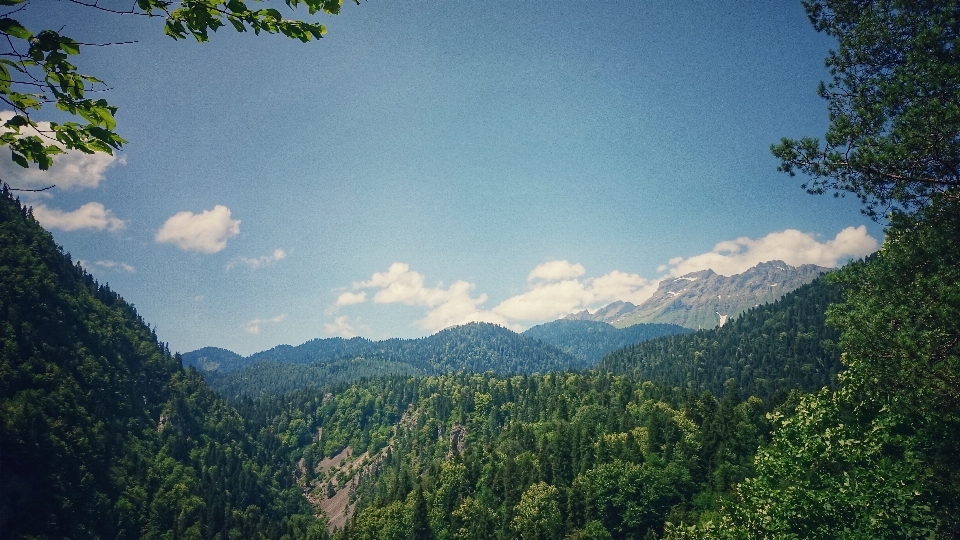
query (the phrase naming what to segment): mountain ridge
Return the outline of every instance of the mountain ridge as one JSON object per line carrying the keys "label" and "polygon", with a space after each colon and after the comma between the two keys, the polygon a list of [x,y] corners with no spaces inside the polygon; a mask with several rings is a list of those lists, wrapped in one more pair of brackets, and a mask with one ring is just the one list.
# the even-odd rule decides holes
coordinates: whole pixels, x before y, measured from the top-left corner
{"label": "mountain ridge", "polygon": [[776,301],[780,297],[810,282],[832,269],[811,264],[793,267],[780,259],[760,263],[743,272],[728,277],[709,269],[693,272],[674,278],[668,278],[661,281],[656,292],[648,299],[639,305],[620,301],[604,306],[592,314],[587,310],[565,316],[563,320],[588,320],[606,322],[622,328],[641,323],[664,323],[675,324],[695,330],[720,326],[744,313],[748,309]]}
{"label": "mountain ridge", "polygon": [[633,345],[610,353],[597,366],[598,371],[630,375],[639,379],[686,387],[699,391],[706,390],[720,396],[727,390],[726,385],[732,382],[741,395],[754,395],[773,402],[781,402],[789,390],[796,389],[806,392],[812,392],[835,384],[837,374],[844,369],[840,361],[839,331],[826,324],[825,311],[830,304],[842,302],[841,289],[824,278],[820,278],[802,286],[774,302],[751,308],[738,318],[723,326],[681,335],[674,335]]}
{"label": "mountain ridge", "polygon": [[317,338],[297,346],[281,345],[244,357],[223,349],[208,347],[182,354],[184,365],[199,368],[210,385],[226,396],[250,396],[280,393],[308,386],[354,381],[366,377],[386,375],[424,375],[468,371],[480,373],[490,371],[503,375],[541,373],[591,368],[608,353],[629,345],[655,338],[690,331],[679,326],[662,324],[641,324],[620,330],[606,323],[573,321],[552,321],[520,333],[489,323],[471,323],[445,329],[430,336],[413,339],[394,338],[378,341],[361,338]]}

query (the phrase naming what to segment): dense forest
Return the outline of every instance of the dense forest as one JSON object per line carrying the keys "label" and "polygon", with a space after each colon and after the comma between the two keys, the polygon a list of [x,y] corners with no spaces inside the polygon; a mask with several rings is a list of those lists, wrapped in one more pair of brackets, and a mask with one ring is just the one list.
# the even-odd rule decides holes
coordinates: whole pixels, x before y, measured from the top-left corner
{"label": "dense forest", "polygon": [[[537,375],[454,374],[426,377],[389,377],[323,391],[312,388],[241,407],[273,426],[283,440],[301,444],[295,455],[303,469],[302,484],[320,500],[347,489],[356,514],[336,538],[408,538],[407,530],[423,530],[421,538],[564,538],[641,538],[662,533],[665,520],[694,520],[713,514],[732,485],[753,473],[752,455],[770,433],[769,406],[755,396],[742,401],[734,386],[719,400],[710,394],[642,382],[628,376],[566,372]],[[327,457],[351,456],[333,469],[319,466]]]}
{"label": "dense forest", "polygon": [[324,528],[293,483],[291,469],[282,455],[280,440],[271,432],[251,429],[235,409],[220,399],[194,370],[187,371],[127,302],[72,262],[28,211],[4,189],[0,201],[0,380],[0,529],[4,538],[321,538]]}
{"label": "dense forest", "polygon": [[560,320],[534,327],[520,334],[493,324],[473,323],[449,328],[425,338],[373,341],[359,337],[315,339],[297,346],[283,345],[245,357],[224,349],[207,347],[183,355],[183,363],[200,369],[208,383],[224,396],[254,397],[287,392],[311,385],[320,386],[391,374],[427,375],[465,371],[480,372],[491,371],[501,374],[526,374],[592,367],[607,353],[625,346],[667,335],[691,332],[683,327],[667,324],[642,324],[622,329],[601,322]]}
{"label": "dense forest", "polygon": [[[542,526],[537,538],[639,538],[662,535],[667,522],[699,523],[715,517],[735,484],[754,474],[753,456],[777,424],[766,417],[776,409],[780,418],[792,411],[801,395],[790,390],[815,391],[835,384],[840,365],[836,330],[825,326],[826,305],[840,299],[840,287],[822,279],[787,295],[776,303],[755,308],[721,329],[656,338],[609,354],[596,370],[555,372],[542,375],[507,375],[469,372],[427,377],[396,376],[320,389],[314,387],[246,404],[241,408],[299,446],[291,459],[301,465],[301,484],[314,501],[333,501],[345,489],[356,515],[338,535],[343,538],[405,538],[402,532],[418,526],[439,538],[515,538]],[[741,388],[756,388],[757,373],[737,359],[766,358],[763,368],[776,374],[776,386],[763,386],[763,396],[744,394]],[[703,366],[696,381],[680,371],[653,370],[641,359],[660,357],[682,371],[693,357]],[[567,329],[553,323],[535,330],[561,340]],[[524,496],[535,499],[538,515],[520,516]],[[606,331],[601,322],[558,321],[566,325]],[[418,519],[418,504],[427,510]],[[321,464],[334,459],[336,468]],[[793,369],[798,362],[807,369]]]}
{"label": "dense forest", "polygon": [[614,373],[629,373],[641,380],[652,380],[720,394],[728,380],[735,380],[741,394],[782,401],[791,388],[814,392],[825,386],[833,386],[837,373],[841,370],[838,329],[827,325],[825,315],[828,305],[841,301],[840,287],[831,283],[829,274],[786,295],[775,302],[753,308],[722,327],[635,344],[612,353],[603,359],[597,369]]}

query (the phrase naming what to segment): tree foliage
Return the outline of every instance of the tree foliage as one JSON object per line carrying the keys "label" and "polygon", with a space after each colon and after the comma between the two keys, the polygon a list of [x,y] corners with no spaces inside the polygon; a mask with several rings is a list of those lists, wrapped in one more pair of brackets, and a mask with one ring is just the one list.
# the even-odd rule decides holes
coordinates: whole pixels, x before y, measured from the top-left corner
{"label": "tree foliage", "polygon": [[819,278],[772,303],[752,308],[736,319],[719,328],[657,339],[636,344],[611,353],[600,362],[598,369],[615,373],[629,373],[642,380],[651,380],[673,385],[684,385],[696,391],[707,390],[715,394],[722,394],[728,381],[733,380],[742,396],[756,395],[766,400],[782,401],[791,389],[815,391],[825,386],[834,386],[837,373],[842,370],[837,342],[839,335],[836,329],[826,325],[825,314],[828,305],[841,300],[839,287]]}
{"label": "tree foliage", "polygon": [[914,407],[940,412],[960,412],[960,243],[960,191],[953,191],[936,197],[932,205],[920,211],[913,219],[903,215],[894,215],[884,245],[874,258],[866,263],[850,265],[837,273],[836,280],[845,286],[844,303],[832,307],[828,315],[830,322],[844,330],[840,341],[849,371],[848,379],[876,397],[894,392],[912,401]]}
{"label": "tree foliage", "polygon": [[819,95],[828,101],[830,124],[823,141],[810,137],[794,140],[785,138],[771,149],[781,161],[780,170],[792,175],[799,171],[813,178],[803,186],[811,193],[853,193],[865,203],[865,213],[880,219],[884,209],[894,207],[911,213],[927,205],[935,194],[960,187],[960,6],[953,0],[805,0],[804,6],[815,28],[838,40],[838,47],[825,60],[833,80],[820,84]]}
{"label": "tree foliage", "polygon": [[323,523],[316,519],[292,482],[292,464],[287,461],[281,439],[249,423],[208,388],[196,370],[186,371],[131,306],[69,259],[23,206],[4,189],[0,201],[0,375],[0,538],[116,538],[120,539],[209,538],[318,538],[324,535]]}
{"label": "tree foliage", "polygon": [[340,538],[409,538],[416,527],[426,532],[420,500],[425,501],[430,531],[437,538],[640,538],[661,532],[666,519],[696,519],[716,512],[733,485],[753,473],[752,456],[768,435],[767,404],[754,396],[742,402],[732,389],[719,402],[713,395],[637,381],[633,377],[581,372],[504,376],[489,372],[446,374],[424,377],[392,376],[322,389],[310,388],[241,405],[242,414],[275,433],[291,452],[292,459],[316,464],[351,449],[353,458],[331,468],[309,466],[304,485],[319,498],[338,496],[346,489],[356,505],[354,519],[338,534]]}
{"label": "tree foliage", "polygon": [[[71,149],[87,153],[102,152],[111,154],[126,142],[115,132],[117,107],[102,99],[92,99],[87,93],[104,82],[93,76],[79,72],[74,59],[81,51],[82,43],[53,29],[28,29],[14,18],[24,0],[0,0],[0,6],[10,9],[0,16],[0,100],[16,113],[5,122],[0,144],[10,146],[13,160],[24,168],[35,162],[40,169],[48,169],[55,155]],[[182,2],[163,0],[142,0],[114,3],[72,1],[106,16],[124,14],[164,19],[164,34],[177,40],[191,36],[200,42],[208,41],[211,33],[228,24],[240,32],[279,34],[305,42],[322,37],[327,29],[321,23],[287,19],[274,7],[255,9],[242,0],[193,0]],[[288,8],[305,6],[310,15],[320,12],[338,14],[343,0],[283,0]],[[30,114],[51,105],[83,121],[49,122],[49,129],[40,125]]]}
{"label": "tree foliage", "polygon": [[184,364],[199,368],[211,386],[227,397],[255,397],[270,394],[280,394],[313,385],[321,387],[338,382],[356,381],[362,378],[395,374],[414,374],[427,375],[465,370],[479,372],[490,370],[500,374],[536,373],[593,367],[603,355],[624,346],[671,334],[691,332],[679,326],[662,324],[643,324],[620,330],[606,323],[587,321],[555,321],[518,334],[508,329],[488,323],[472,323],[446,329],[426,338],[373,341],[361,337],[314,339],[297,346],[282,345],[243,358],[229,351],[209,347],[183,354]]}
{"label": "tree foliage", "polygon": [[785,141],[773,150],[783,161],[781,169],[791,173],[797,169],[814,177],[811,191],[839,190],[853,192],[866,203],[866,213],[876,217],[880,206],[893,206],[883,248],[865,261],[849,265],[832,276],[843,292],[843,302],[830,307],[827,320],[839,329],[844,370],[839,376],[840,388],[799,398],[793,411],[772,416],[777,428],[769,445],[756,454],[756,475],[737,486],[735,496],[713,520],[666,526],[667,538],[957,538],[960,534],[960,344],[960,188],[957,169],[960,162],[960,75],[957,42],[960,31],[960,7],[956,2],[819,0],[804,3],[816,28],[838,38],[841,47],[826,60],[835,80],[820,91],[830,101],[830,125],[824,150],[816,140]]}

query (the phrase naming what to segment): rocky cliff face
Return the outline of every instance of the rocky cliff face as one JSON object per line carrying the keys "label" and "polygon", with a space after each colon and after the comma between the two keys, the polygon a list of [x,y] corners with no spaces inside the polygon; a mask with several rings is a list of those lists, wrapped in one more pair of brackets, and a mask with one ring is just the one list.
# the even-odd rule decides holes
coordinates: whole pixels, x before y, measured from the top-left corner
{"label": "rocky cliff face", "polygon": [[728,277],[717,274],[709,269],[662,281],[656,293],[638,307],[628,302],[615,302],[591,314],[585,311],[569,315],[564,318],[607,322],[621,328],[640,323],[671,323],[694,329],[716,327],[739,315],[751,307],[776,300],[781,296],[809,282],[831,269],[810,264],[794,267],[778,260],[760,264],[740,274]]}
{"label": "rocky cliff face", "polygon": [[630,314],[637,310],[638,306],[630,302],[617,301],[601,308],[592,314],[587,310],[565,316],[563,319],[570,320],[585,320],[601,322],[611,322],[617,320]]}

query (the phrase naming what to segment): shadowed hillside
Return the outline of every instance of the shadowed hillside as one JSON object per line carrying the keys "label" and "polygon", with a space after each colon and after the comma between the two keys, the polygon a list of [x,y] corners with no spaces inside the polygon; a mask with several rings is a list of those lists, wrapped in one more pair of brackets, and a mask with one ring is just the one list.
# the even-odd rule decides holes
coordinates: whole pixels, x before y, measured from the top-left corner
{"label": "shadowed hillside", "polygon": [[55,244],[50,234],[4,189],[0,202],[0,442],[0,538],[243,538],[321,537],[324,529],[292,485],[289,463],[282,458],[281,445],[274,435],[252,428],[237,412],[217,397],[194,370],[185,371],[131,306],[107,287],[99,284]]}

